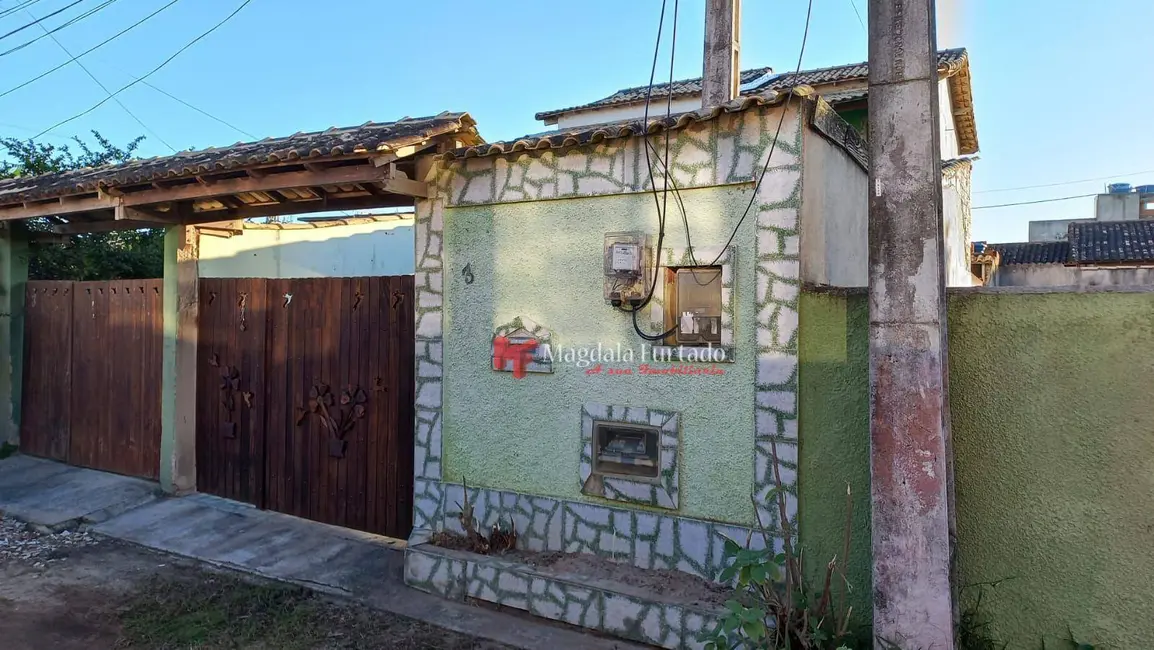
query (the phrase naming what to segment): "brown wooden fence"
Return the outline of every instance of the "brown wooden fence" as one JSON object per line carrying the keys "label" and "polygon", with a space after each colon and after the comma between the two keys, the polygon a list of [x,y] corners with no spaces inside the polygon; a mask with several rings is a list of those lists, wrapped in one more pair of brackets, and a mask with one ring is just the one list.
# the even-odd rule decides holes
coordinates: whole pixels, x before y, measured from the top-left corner
{"label": "brown wooden fence", "polygon": [[92,468],[154,479],[158,476],[161,429],[162,319],[162,281],[158,279],[100,282],[30,281],[27,285],[25,307],[25,346],[21,428],[21,451]]}
{"label": "brown wooden fence", "polygon": [[200,285],[200,336],[198,344],[197,481],[199,490],[328,523],[400,537],[408,535],[411,519],[413,431],[413,277],[399,277],[295,279],[203,279]]}

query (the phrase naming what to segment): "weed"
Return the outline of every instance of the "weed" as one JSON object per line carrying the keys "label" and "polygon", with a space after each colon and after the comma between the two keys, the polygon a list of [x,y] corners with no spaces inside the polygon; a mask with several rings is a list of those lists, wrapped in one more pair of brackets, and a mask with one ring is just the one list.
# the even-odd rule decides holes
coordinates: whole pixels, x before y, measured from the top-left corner
{"label": "weed", "polygon": [[846,605],[846,594],[849,588],[844,562],[849,553],[852,512],[852,494],[847,484],[844,544],[841,562],[836,556],[829,561],[821,585],[815,589],[806,582],[802,552],[795,552],[780,484],[770,497],[777,501],[782,522],[783,552],[774,554],[772,539],[759,520],[759,528],[765,542],[764,549],[751,548],[748,539],[745,548],[732,540],[726,540],[724,556],[725,568],[718,579],[722,582],[736,581],[735,597],[726,603],[726,612],[719,624],[705,640],[707,649],[718,650],[741,647],[750,649],[833,650],[849,650],[872,648],[873,644],[868,626],[852,625],[852,607]]}
{"label": "weed", "polygon": [[3,444],[0,444],[0,460],[5,459],[15,454],[18,450],[17,446],[8,442],[4,442]]}

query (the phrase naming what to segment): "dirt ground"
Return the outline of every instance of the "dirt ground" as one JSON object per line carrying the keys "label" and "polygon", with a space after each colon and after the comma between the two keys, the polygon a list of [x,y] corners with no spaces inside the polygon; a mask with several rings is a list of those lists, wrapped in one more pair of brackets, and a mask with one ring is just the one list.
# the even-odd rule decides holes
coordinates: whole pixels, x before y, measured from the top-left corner
{"label": "dirt ground", "polygon": [[208,570],[193,563],[129,545],[76,533],[41,535],[9,520],[0,520],[0,646],[8,650],[135,648],[423,648],[453,650],[501,650],[503,646],[358,605],[334,601],[296,588],[247,582],[233,574]]}
{"label": "dirt ground", "polygon": [[[581,553],[539,552],[523,550],[505,550],[488,554],[518,561],[556,575],[578,576],[582,579],[622,585],[641,589],[657,601],[709,609],[720,609],[728,599],[733,598],[733,589],[680,571],[660,569],[652,570],[616,562],[594,555]],[[456,550],[476,552],[475,545],[465,536],[449,532],[438,532],[430,541],[435,545]]]}

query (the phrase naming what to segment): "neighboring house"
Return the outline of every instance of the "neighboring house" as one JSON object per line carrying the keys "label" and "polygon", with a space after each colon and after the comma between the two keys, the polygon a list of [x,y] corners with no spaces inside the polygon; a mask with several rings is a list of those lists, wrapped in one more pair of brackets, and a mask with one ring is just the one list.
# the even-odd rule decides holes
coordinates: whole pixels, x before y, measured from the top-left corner
{"label": "neighboring house", "polygon": [[[741,73],[740,95],[754,95],[771,90],[784,91],[799,85],[811,86],[831,104],[841,116],[866,137],[868,109],[867,62],[801,71],[797,73],[776,73],[769,67],[754,68]],[[973,106],[968,52],[963,48],[940,50],[938,57],[941,158],[948,159],[977,153],[979,149]],[[602,99],[566,108],[537,112],[536,118],[561,130],[620,120],[642,118],[647,94],[651,96],[650,117],[664,113],[670,84],[659,83],[650,88],[644,85],[620,90]],[[695,110],[701,107],[701,78],[673,81],[672,112],[677,113]]]}
{"label": "neighboring house", "polygon": [[[978,153],[978,139],[972,99],[969,55],[964,48],[943,50],[938,54],[940,135],[943,164],[943,234],[945,241],[948,286],[970,286],[971,196],[972,158],[963,157]],[[768,91],[784,91],[799,85],[809,86],[833,107],[839,116],[852,125],[863,138],[867,137],[868,103],[867,66],[865,62],[779,75],[767,67],[745,70],[741,76],[741,95],[748,96]],[[811,232],[809,257],[829,255],[807,273],[803,268],[803,280],[816,284],[856,287],[867,285],[866,228],[865,211],[822,215],[820,225],[813,219],[802,224]],[[647,93],[651,98],[649,117],[664,115],[670,84],[655,84],[650,92],[646,85],[620,90],[602,99],[568,108],[539,112],[536,118],[556,127],[559,134],[578,133],[605,122],[643,118]],[[700,109],[701,78],[676,81],[672,86],[672,112],[677,113]],[[843,202],[858,196],[865,205],[864,187],[837,188]]]}
{"label": "neighboring house", "polygon": [[1088,287],[1127,286],[1154,284],[1154,221],[1136,220],[1132,221],[1094,221],[1068,223],[1065,241],[988,244],[982,255],[988,264],[991,251],[997,253],[987,286],[1023,286],[1027,287],[1072,286]]}
{"label": "neighboring house", "polygon": [[1095,198],[1095,214],[1093,219],[1074,219],[1029,221],[1028,242],[1065,241],[1068,233],[1068,225],[1072,223],[1097,221],[1102,222],[1130,221],[1142,219],[1154,219],[1154,185],[1142,185],[1132,188],[1129,184],[1119,183],[1108,186],[1109,191],[1099,194]]}

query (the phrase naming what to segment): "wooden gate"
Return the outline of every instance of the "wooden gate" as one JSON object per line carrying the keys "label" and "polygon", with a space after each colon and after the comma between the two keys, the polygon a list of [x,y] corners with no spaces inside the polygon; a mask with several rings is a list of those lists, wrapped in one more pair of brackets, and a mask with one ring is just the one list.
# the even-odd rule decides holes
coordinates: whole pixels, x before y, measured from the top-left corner
{"label": "wooden gate", "polygon": [[153,479],[158,477],[161,430],[162,320],[162,281],[158,279],[99,282],[28,281],[25,300],[25,344],[20,448],[25,452],[97,469]]}
{"label": "wooden gate", "polygon": [[318,521],[399,537],[407,537],[411,523],[413,428],[413,277],[399,277],[294,279],[202,279],[200,286],[200,336],[198,344],[197,479],[199,490]]}

